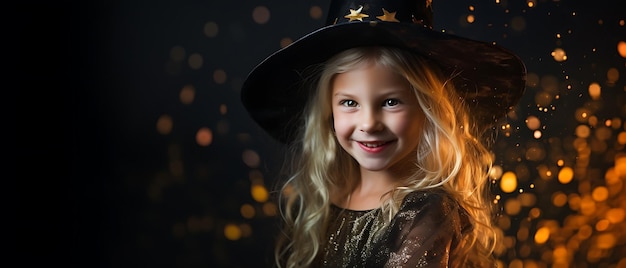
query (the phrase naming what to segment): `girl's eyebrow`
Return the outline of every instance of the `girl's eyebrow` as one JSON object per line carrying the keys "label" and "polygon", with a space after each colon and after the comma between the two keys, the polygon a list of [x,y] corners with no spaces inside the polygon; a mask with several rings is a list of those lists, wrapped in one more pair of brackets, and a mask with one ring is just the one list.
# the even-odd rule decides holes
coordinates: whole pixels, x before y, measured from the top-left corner
{"label": "girl's eyebrow", "polygon": [[334,92],[333,96],[340,96],[349,97],[353,97],[354,95],[347,93],[345,93],[340,91],[335,93]]}

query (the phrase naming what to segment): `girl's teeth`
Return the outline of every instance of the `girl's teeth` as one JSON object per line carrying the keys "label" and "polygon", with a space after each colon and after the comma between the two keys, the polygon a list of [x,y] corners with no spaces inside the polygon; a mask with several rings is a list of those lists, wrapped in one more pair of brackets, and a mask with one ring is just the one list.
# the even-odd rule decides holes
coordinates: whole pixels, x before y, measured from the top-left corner
{"label": "girl's teeth", "polygon": [[385,143],[361,143],[367,147],[372,148],[378,147],[384,144]]}

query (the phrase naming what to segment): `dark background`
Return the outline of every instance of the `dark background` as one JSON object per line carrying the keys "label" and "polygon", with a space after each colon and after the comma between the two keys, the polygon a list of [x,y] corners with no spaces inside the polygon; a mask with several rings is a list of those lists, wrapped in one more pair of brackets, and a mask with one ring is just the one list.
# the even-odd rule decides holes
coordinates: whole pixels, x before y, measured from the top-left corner
{"label": "dark background", "polygon": [[[250,172],[262,175],[261,184],[271,191],[278,176],[282,147],[270,139],[250,120],[239,102],[239,87],[249,71],[265,57],[281,47],[281,38],[295,39],[323,25],[324,17],[313,19],[308,12],[315,5],[325,12],[329,1],[315,0],[289,1],[134,1],[75,1],[22,3],[7,9],[18,13],[14,21],[5,22],[10,36],[17,27],[18,49],[13,48],[10,38],[6,56],[17,63],[18,73],[10,76],[19,90],[17,105],[7,102],[6,107],[17,106],[16,127],[16,154],[16,179],[8,178],[6,200],[9,226],[6,231],[16,244],[16,260],[23,264],[57,264],[74,267],[268,267],[277,218],[263,213],[263,203],[252,198]],[[504,264],[546,267],[557,261],[558,250],[565,247],[570,267],[614,267],[626,254],[625,221],[611,222],[608,228],[597,228],[609,208],[626,209],[626,193],[620,187],[604,201],[596,201],[592,214],[574,206],[555,206],[551,198],[557,193],[567,193],[569,201],[591,196],[595,187],[607,186],[605,175],[625,148],[617,136],[625,131],[623,126],[603,128],[605,120],[626,121],[625,58],[617,53],[617,42],[626,40],[620,1],[535,1],[532,8],[524,1],[467,1],[435,0],[435,29],[499,44],[516,52],[527,64],[530,82],[522,102],[509,119],[510,128],[500,129],[494,153],[502,170],[517,173],[520,192],[502,193],[494,186],[501,199],[524,203],[520,212],[509,215],[503,207],[503,216],[512,224],[503,230],[509,242],[499,258]],[[559,158],[568,166],[580,167],[573,182],[563,185],[556,180]],[[548,243],[538,244],[532,240],[537,228],[556,222]],[[233,241],[226,238],[223,230],[230,224],[251,229],[251,233]],[[523,121],[530,115],[540,118],[542,137],[536,139]],[[212,130],[213,140],[207,147],[196,144],[196,132],[205,126]],[[593,234],[583,239],[578,236],[582,228],[568,220],[573,215],[582,216]],[[271,12],[268,23],[256,23],[252,15],[255,7],[264,6]],[[166,114],[174,122],[171,131],[161,135],[156,128],[157,121]],[[183,104],[179,98],[183,86],[193,85],[195,96],[191,104]],[[582,166],[580,140],[592,145],[590,161]],[[601,100],[592,100],[587,89],[594,81],[602,86]],[[557,47],[565,50],[569,59],[559,63],[549,54]],[[261,158],[259,164],[246,164],[242,159],[243,152],[253,152]],[[213,38],[202,33],[207,22],[214,22],[220,29]],[[194,54],[202,55],[203,65],[196,70],[186,62]],[[253,218],[244,218],[239,209],[246,203],[257,210]],[[185,50],[184,61],[173,60],[170,53],[175,46]],[[583,109],[596,117],[599,124],[577,119]],[[589,125],[592,135],[578,138],[576,127]],[[603,233],[615,238],[609,248],[599,246]],[[215,70],[222,70],[228,75],[224,83],[213,78]],[[607,78],[608,69],[615,68],[621,76],[614,82]],[[609,139],[594,135],[598,129],[609,130]],[[539,96],[550,97],[549,105],[538,105]],[[538,218],[528,216],[534,207],[542,212]],[[475,23],[467,23],[466,16],[475,15]],[[544,169],[553,170],[554,175],[545,177]],[[528,204],[521,201],[530,196],[535,201]],[[220,106],[227,107],[227,112],[220,112]],[[532,156],[538,150],[543,156]]]}

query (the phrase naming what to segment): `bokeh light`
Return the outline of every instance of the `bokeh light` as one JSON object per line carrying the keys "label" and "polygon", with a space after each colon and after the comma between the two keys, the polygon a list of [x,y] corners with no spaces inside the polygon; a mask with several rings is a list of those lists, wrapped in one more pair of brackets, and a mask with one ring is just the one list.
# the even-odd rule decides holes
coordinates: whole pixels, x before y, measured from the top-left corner
{"label": "bokeh light", "polygon": [[517,178],[515,174],[515,173],[508,171],[503,174],[500,180],[500,187],[503,192],[507,193],[511,193],[515,191],[517,187]]}
{"label": "bokeh light", "polygon": [[258,23],[259,24],[266,24],[270,19],[270,12],[268,8],[264,6],[258,6],[253,9],[253,13],[252,15],[254,22]]}

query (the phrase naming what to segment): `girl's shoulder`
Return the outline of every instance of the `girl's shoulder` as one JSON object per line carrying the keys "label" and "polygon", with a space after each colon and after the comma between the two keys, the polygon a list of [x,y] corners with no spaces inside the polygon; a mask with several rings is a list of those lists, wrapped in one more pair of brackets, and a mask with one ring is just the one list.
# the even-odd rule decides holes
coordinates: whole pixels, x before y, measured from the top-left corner
{"label": "girl's shoulder", "polygon": [[418,190],[408,193],[404,198],[400,207],[400,209],[405,208],[414,208],[422,206],[431,205],[460,206],[459,202],[455,198],[452,194],[449,193],[442,189],[434,188],[436,189],[432,189]]}
{"label": "girl's shoulder", "polygon": [[462,231],[466,231],[471,226],[468,213],[460,204],[453,195],[442,189],[428,189],[426,190],[420,190],[409,193],[404,198],[396,216],[396,220],[405,221],[414,221],[427,220],[436,223],[441,223],[452,220]]}

